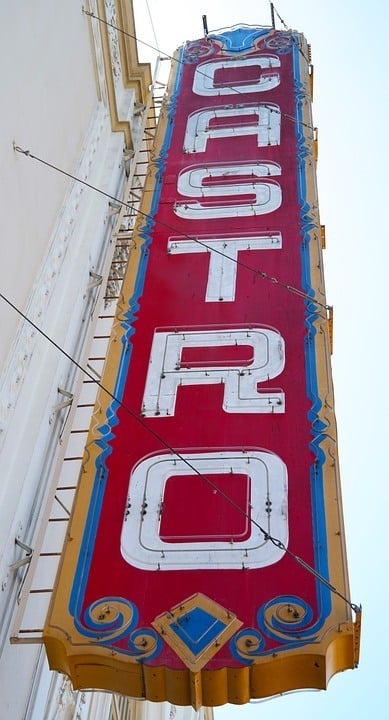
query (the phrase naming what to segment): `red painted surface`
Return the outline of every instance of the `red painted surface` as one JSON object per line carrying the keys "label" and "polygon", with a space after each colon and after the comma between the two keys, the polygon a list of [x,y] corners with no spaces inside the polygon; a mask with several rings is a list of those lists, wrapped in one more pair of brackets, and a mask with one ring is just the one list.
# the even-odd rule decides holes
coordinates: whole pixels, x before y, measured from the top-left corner
{"label": "red painted surface", "polygon": [[165,542],[202,542],[215,540],[229,542],[246,540],[251,534],[250,511],[250,478],[246,475],[233,474],[215,475],[207,473],[207,484],[201,476],[176,476],[169,478],[166,484],[164,495],[164,503],[159,535]]}
{"label": "red painted surface", "polygon": [[197,366],[206,366],[212,368],[216,368],[222,366],[234,367],[235,366],[247,366],[253,361],[253,350],[252,346],[239,345],[239,346],[210,347],[182,348],[180,367],[185,368],[194,368]]}
{"label": "red painted surface", "polygon": [[[209,140],[205,154],[188,155],[182,152],[187,116],[198,109],[244,102],[278,102],[284,114],[295,115],[291,54],[281,55],[281,85],[271,91],[234,97],[201,97],[191,92],[195,64],[184,65],[181,91],[174,118],[174,131],[163,177],[160,204],[156,214],[145,282],[134,325],[131,360],[123,398],[124,405],[140,416],[151,343],[155,328],[200,326],[204,327],[260,324],[277,328],[285,340],[286,364],[283,374],[261,387],[282,387],[286,397],[286,414],[227,413],[222,410],[222,386],[188,386],[179,388],[174,417],[146,418],[144,423],[176,450],[191,450],[259,448],[276,453],[287,465],[289,484],[289,548],[313,565],[312,518],[309,471],[313,458],[309,448],[311,428],[307,415],[311,405],[306,393],[304,350],[304,300],[240,265],[237,272],[236,298],[234,302],[205,303],[209,259],[207,254],[172,255],[166,252],[170,236],[190,236],[230,233],[282,232],[283,250],[264,250],[239,253],[239,261],[251,268],[258,269],[290,285],[301,288],[300,211],[296,188],[296,140],[294,123],[282,118],[280,147],[258,148],[256,135],[239,138]],[[139,626],[149,626],[156,616],[196,593],[201,592],[235,613],[246,627],[255,626],[258,608],[273,597],[294,594],[304,599],[317,612],[314,578],[286,555],[277,563],[260,570],[144,571],[129,566],[120,555],[120,536],[131,469],[144,456],[167,449],[121,406],[110,444],[113,453],[107,458],[108,478],[84,603],[85,608],[98,598],[109,596],[128,597],[139,608]],[[177,176],[185,167],[202,165],[206,158],[206,164],[261,160],[276,162],[282,166],[282,175],[276,179],[282,187],[283,202],[276,212],[256,217],[188,221],[178,217],[173,211],[173,202],[182,200],[177,191]],[[196,498],[190,489],[186,506],[182,496],[185,487],[175,488],[183,479],[174,478],[168,481],[166,493],[167,515],[162,518],[161,534],[197,537],[197,533],[226,535],[230,522],[233,533],[245,533],[245,527],[220,496],[208,497],[210,488],[200,489],[200,479],[194,480]],[[226,644],[208,664],[209,668],[238,665]],[[162,653],[154,662],[180,668],[184,666],[170,648],[165,644]],[[224,76],[219,82],[246,81],[258,76],[258,68],[248,68],[246,72]],[[174,503],[171,494],[177,492],[182,514],[179,520],[171,514]],[[198,360],[196,352],[184,351],[183,364]],[[247,503],[247,495],[239,485],[236,501]],[[277,640],[268,640],[267,648],[277,647]],[[217,362],[224,353],[212,351]],[[213,532],[214,516],[220,516]]]}

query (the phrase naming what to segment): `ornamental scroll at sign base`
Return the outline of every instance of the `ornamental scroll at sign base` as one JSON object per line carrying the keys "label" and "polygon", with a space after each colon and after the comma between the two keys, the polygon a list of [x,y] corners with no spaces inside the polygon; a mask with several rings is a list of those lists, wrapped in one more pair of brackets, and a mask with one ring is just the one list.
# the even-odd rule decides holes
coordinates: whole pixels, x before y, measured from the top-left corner
{"label": "ornamental scroll at sign base", "polygon": [[102,382],[116,400],[100,392],[87,445],[82,476],[54,598],[44,637],[51,666],[69,674],[75,687],[98,687],[152,700],[199,707],[235,703],[299,688],[325,688],[332,674],[356,665],[358,634],[345,599],[348,595],[338,473],[325,297],[322,288],[320,226],[317,205],[309,72],[305,40],[302,35],[242,26],[189,44],[177,52],[150,166]]}

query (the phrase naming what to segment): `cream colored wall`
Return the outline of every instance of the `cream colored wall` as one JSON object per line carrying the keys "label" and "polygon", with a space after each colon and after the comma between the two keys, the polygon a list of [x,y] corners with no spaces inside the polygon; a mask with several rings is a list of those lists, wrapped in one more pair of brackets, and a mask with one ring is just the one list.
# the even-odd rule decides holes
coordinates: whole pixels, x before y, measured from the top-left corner
{"label": "cream colored wall", "polygon": [[[52,162],[71,171],[75,168],[97,101],[87,19],[82,13],[80,0],[69,0],[65,3],[48,0],[19,0],[15,3],[1,2],[0,44],[2,75],[1,92],[0,135],[1,139],[0,166],[3,210],[0,221],[1,252],[0,283],[3,293],[8,295],[18,306],[25,308],[42,261],[47,251],[47,241],[54,228],[68,184],[67,179],[15,153],[12,147],[13,141]],[[4,365],[19,319],[1,303],[0,308],[1,343],[0,348],[0,368]]]}
{"label": "cream colored wall", "polygon": [[[110,246],[111,224],[108,199],[13,151],[13,142],[116,196],[120,196],[124,180],[123,133],[112,132],[109,110],[97,90],[90,22],[82,12],[83,0],[18,0],[17,4],[0,0],[0,65],[2,69],[0,131],[0,183],[2,194],[0,225],[0,291],[25,312],[41,328],[71,355],[80,358],[93,306],[100,290],[87,290],[91,271],[99,273]],[[58,386],[73,390],[75,367],[0,299],[0,698],[0,720],[31,718],[34,692],[44,693],[50,675],[44,662],[39,663],[40,646],[9,646],[9,634],[25,569],[16,570],[9,566],[26,554],[15,543],[15,537],[34,547],[42,504],[61,448],[59,435],[64,415],[53,413],[53,406],[64,398],[58,394]],[[133,113],[134,91],[122,89],[120,95],[127,116]]]}
{"label": "cream colored wall", "polygon": [[[71,171],[99,172],[84,156],[104,129],[110,137],[109,124],[102,110],[95,128],[99,112],[88,25],[78,0],[61,3],[22,0],[16,4],[3,3],[0,44],[1,66],[7,69],[2,84],[2,112],[0,116],[1,155],[0,166],[3,207],[0,222],[1,253],[0,274],[1,292],[62,344],[69,333],[70,316],[79,293],[80,273],[85,275],[84,284],[88,282],[89,241],[82,236],[81,209],[84,204],[83,223],[90,198],[78,188],[72,189],[68,179],[15,152],[12,146],[13,141],[52,162]],[[25,494],[27,503],[34,504],[35,482],[31,475],[35,463],[40,463],[50,440],[47,406],[57,374],[67,372],[62,360],[0,299],[0,458],[3,469],[0,491],[0,580],[2,589],[7,582],[1,562],[7,552],[7,538],[23,527],[24,508],[16,519],[17,506]],[[35,474],[43,471],[36,465]]]}

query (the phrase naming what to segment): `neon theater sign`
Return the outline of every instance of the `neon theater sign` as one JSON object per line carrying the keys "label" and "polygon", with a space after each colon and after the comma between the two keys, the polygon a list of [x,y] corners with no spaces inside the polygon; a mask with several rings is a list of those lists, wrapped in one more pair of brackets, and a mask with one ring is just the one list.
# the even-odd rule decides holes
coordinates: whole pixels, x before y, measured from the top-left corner
{"label": "neon theater sign", "polygon": [[146,184],[132,252],[113,331],[103,382],[118,400],[100,393],[85,457],[84,469],[54,601],[44,634],[51,665],[68,673],[77,687],[104,687],[151,700],[210,706],[229,702],[238,703],[300,687],[324,687],[333,673],[355,664],[353,623],[345,599],[330,592],[329,583],[348,595],[339,490],[326,306],[323,284],[307,53],[304,37],[262,28],[239,28],[185,45],[178,53],[158,131],[156,154]]}

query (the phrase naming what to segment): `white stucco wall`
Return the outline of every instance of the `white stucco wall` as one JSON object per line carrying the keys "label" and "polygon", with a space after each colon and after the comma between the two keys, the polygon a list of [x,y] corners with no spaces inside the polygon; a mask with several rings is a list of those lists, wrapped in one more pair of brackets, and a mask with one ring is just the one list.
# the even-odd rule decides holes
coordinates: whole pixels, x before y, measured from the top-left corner
{"label": "white stucco wall", "polygon": [[[18,0],[17,4],[3,1],[1,5],[0,46],[2,73],[0,127],[0,168],[3,210],[0,220],[1,254],[0,277],[2,292],[10,297],[18,306],[25,308],[29,295],[47,248],[47,241],[54,228],[68,183],[66,178],[14,152],[12,145],[13,141],[34,153],[70,171],[74,170],[97,104],[97,96],[87,18],[82,12],[80,0],[68,0],[64,3],[50,0]],[[0,349],[0,368],[4,365],[19,318],[1,302],[0,307],[1,344]]]}
{"label": "white stucco wall", "polygon": [[[98,96],[89,21],[82,12],[83,1],[19,0],[16,4],[1,0],[0,59],[2,74],[0,126],[0,177],[2,192],[2,211],[0,219],[0,291],[71,355],[79,359],[97,290],[87,291],[91,271],[100,272],[109,244],[113,220],[109,219],[108,199],[14,151],[13,142],[115,196],[120,195],[124,180],[123,133],[112,133],[108,109]],[[59,433],[62,418],[53,414],[53,406],[63,398],[58,395],[58,386],[73,390],[75,367],[0,299],[0,461],[1,465],[0,502],[0,720],[32,718],[35,693],[44,698],[51,676],[44,661],[39,663],[40,646],[9,645],[10,629],[25,568],[13,570],[8,566],[25,554],[15,543],[16,537],[33,546],[44,496],[53,474],[54,462],[60,448]],[[126,112],[130,114],[134,99],[132,91],[122,91]]]}

